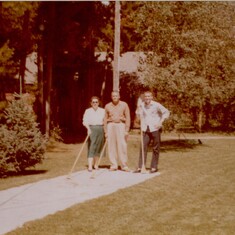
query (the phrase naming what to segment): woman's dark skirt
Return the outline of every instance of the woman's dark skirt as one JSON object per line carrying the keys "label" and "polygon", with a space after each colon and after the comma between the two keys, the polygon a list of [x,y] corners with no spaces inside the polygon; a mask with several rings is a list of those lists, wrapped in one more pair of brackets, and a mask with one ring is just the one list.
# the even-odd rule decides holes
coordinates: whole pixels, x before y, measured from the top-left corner
{"label": "woman's dark skirt", "polygon": [[102,150],[104,143],[104,130],[102,125],[90,125],[91,132],[90,137],[88,141],[88,158],[95,157],[95,156],[99,156]]}

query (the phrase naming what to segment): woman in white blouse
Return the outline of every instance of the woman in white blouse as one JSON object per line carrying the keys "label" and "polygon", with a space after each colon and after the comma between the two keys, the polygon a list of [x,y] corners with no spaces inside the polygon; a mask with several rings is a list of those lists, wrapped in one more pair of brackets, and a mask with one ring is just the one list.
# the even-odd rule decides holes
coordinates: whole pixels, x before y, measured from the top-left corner
{"label": "woman in white blouse", "polygon": [[99,156],[103,146],[104,142],[104,134],[103,123],[105,114],[105,110],[103,108],[99,107],[99,99],[97,96],[93,96],[92,98],[91,96],[91,107],[85,110],[85,112],[83,116],[83,125],[87,128],[88,136],[89,134],[88,147],[88,171],[91,172],[93,168],[93,163],[96,170],[98,167],[97,163],[98,163]]}

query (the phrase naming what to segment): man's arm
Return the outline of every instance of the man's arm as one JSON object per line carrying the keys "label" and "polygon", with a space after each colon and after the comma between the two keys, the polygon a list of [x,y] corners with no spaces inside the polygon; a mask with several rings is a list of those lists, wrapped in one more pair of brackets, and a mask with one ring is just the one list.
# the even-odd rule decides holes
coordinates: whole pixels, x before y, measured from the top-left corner
{"label": "man's arm", "polygon": [[105,107],[104,123],[104,131],[106,138],[107,136],[107,127],[108,117],[107,104]]}
{"label": "man's arm", "polygon": [[130,124],[131,120],[130,115],[130,110],[128,105],[126,102],[125,113],[125,119],[126,117],[125,126],[125,131],[128,133],[130,129]]}
{"label": "man's arm", "polygon": [[164,120],[168,118],[170,114],[170,111],[163,106],[164,105],[159,104],[159,108],[161,113],[161,126],[162,124],[164,121]]}

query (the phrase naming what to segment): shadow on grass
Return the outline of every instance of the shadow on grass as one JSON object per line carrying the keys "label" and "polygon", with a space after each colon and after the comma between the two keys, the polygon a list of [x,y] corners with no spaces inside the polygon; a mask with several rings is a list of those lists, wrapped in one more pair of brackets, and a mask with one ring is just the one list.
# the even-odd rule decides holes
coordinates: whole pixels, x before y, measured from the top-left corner
{"label": "shadow on grass", "polygon": [[55,145],[53,146],[54,145],[50,145],[48,146],[47,147],[46,153],[47,152],[51,152],[58,153],[62,152],[60,153],[71,151],[71,149],[64,147],[59,147]]}
{"label": "shadow on grass", "polygon": [[40,170],[32,169],[28,169],[20,172],[16,172],[12,171],[7,173],[7,177],[17,176],[21,176],[34,175],[44,174],[48,172],[47,170]]}
{"label": "shadow on grass", "polygon": [[162,152],[173,151],[181,151],[181,152],[188,149],[193,149],[197,147],[197,146],[203,144],[195,140],[164,140],[166,141],[161,141],[161,150]]}
{"label": "shadow on grass", "polygon": [[83,144],[86,138],[86,136],[84,135],[78,135],[76,136],[70,136],[70,138],[66,137],[67,138],[64,138],[62,142],[50,141],[48,142],[47,147],[47,152],[66,152],[71,151],[71,148],[65,145],[76,144]]}
{"label": "shadow on grass", "polygon": [[86,137],[86,133],[78,133],[74,134],[71,134],[63,135],[63,143],[68,144],[78,144],[84,142],[84,141]]}
{"label": "shadow on grass", "polygon": [[[110,165],[102,164],[100,166],[99,164],[99,169],[109,169],[110,167]],[[88,167],[88,165],[85,166]]]}

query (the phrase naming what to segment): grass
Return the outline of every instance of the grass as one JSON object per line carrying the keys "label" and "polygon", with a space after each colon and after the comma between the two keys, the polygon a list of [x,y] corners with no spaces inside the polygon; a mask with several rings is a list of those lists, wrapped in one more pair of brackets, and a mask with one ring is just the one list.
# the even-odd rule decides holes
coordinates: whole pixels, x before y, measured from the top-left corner
{"label": "grass", "polygon": [[[214,140],[203,140],[202,146],[196,142],[183,140],[179,141],[166,140],[162,142],[162,150],[160,158],[160,167],[161,176],[153,178],[140,184],[120,190],[115,193],[85,202],[48,216],[43,219],[27,223],[21,228],[7,234],[12,235],[70,235],[101,234],[114,235],[119,234],[123,235],[142,234],[153,235],[157,234],[176,235],[188,234],[197,235],[231,235],[235,232],[235,185],[234,181],[235,177],[235,140]],[[62,174],[68,173],[75,159],[80,146],[59,144],[50,149],[43,164],[35,168],[35,174],[31,175],[14,176],[0,181],[0,189],[14,186]],[[139,142],[134,137],[129,140],[128,146],[130,167],[134,169],[137,163],[138,157]],[[86,169],[86,159],[83,155],[79,160],[75,170]],[[108,160],[106,156],[101,162],[102,166],[108,166]],[[152,157],[149,153],[148,160]]]}

